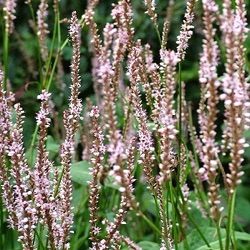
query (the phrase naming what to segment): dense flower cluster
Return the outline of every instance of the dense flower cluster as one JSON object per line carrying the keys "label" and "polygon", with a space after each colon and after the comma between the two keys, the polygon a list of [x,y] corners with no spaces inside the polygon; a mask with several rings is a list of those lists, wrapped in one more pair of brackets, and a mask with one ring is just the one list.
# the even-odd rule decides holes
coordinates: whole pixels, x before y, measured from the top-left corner
{"label": "dense flower cluster", "polygon": [[46,61],[48,55],[48,51],[46,43],[46,37],[49,32],[48,29],[48,24],[46,23],[46,19],[48,15],[48,10],[47,12],[48,7],[48,3],[47,0],[41,0],[40,5],[39,3],[39,8],[37,12],[37,25],[38,23],[37,31],[37,35],[39,39],[40,45],[40,50],[43,61]]}
{"label": "dense flower cluster", "polygon": [[3,2],[5,3],[4,4],[3,8],[4,12],[5,25],[5,29],[8,33],[12,33],[14,29],[14,21],[16,18],[15,14],[16,10],[17,1],[15,0],[7,0]]}
{"label": "dense flower cluster", "polygon": [[193,33],[193,30],[194,26],[192,24],[194,17],[194,13],[193,13],[196,0],[189,0],[187,4],[187,8],[185,14],[185,18],[182,25],[181,29],[180,34],[177,38],[177,42],[176,42],[178,46],[177,49],[177,53],[178,57],[180,60],[184,60],[186,52],[186,50],[188,47],[188,41],[191,37]]}

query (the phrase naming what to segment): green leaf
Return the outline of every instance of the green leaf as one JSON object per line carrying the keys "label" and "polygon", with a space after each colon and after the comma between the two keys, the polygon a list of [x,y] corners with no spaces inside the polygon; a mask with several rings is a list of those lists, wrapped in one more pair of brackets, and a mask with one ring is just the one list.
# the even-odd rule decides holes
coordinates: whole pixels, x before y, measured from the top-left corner
{"label": "green leaf", "polygon": [[[188,244],[191,250],[211,250],[211,249],[215,250],[220,249],[220,247],[216,228],[208,227],[207,228],[203,227],[204,228],[200,228],[200,230],[205,237],[209,243],[210,247],[209,248],[201,237],[199,232],[196,229],[191,232],[187,237]],[[244,233],[246,232],[235,232],[235,238],[238,240],[250,241],[250,234]],[[226,229],[221,228],[221,234],[223,245],[225,245],[226,235]],[[183,243],[180,244],[180,249],[184,249]]]}
{"label": "green leaf", "polygon": [[142,241],[137,244],[144,250],[159,250],[160,248],[160,246],[156,243],[148,241]]}
{"label": "green leaf", "polygon": [[[88,161],[84,160],[84,161],[77,162],[72,164],[71,169],[71,177],[72,181],[80,185],[87,186],[88,186],[88,182],[92,180],[91,165]],[[109,187],[114,189],[119,190],[120,186],[114,184],[114,179],[111,175],[110,177],[107,177],[107,179],[105,182],[105,187]],[[61,170],[62,168],[61,166],[57,167]]]}
{"label": "green leaf", "polygon": [[[219,249],[219,242],[216,228],[208,227],[202,227],[200,228],[199,228],[201,232],[207,240],[209,242],[210,248],[207,245],[202,238],[199,232],[195,229],[187,236],[188,246],[189,244],[190,249],[195,250],[206,250],[211,249],[216,250],[214,249]],[[225,229],[221,229],[221,234],[225,241],[226,234],[226,230]],[[183,244],[183,242],[180,247],[180,249],[184,249]]]}
{"label": "green leaf", "polygon": [[59,144],[55,142],[54,138],[52,136],[48,135],[47,142],[47,150],[52,153],[58,153],[60,146]]}
{"label": "green leaf", "polygon": [[90,168],[91,166],[89,162],[87,161],[79,161],[81,162],[74,163],[72,164],[71,169],[71,176],[73,181],[81,185],[86,186],[88,185],[88,182],[92,180],[92,178]]}
{"label": "green leaf", "polygon": [[[90,168],[91,168],[91,164],[87,161],[82,161],[80,162],[79,162],[72,164],[71,171],[72,180],[77,183],[81,185],[88,185],[88,182],[92,180],[92,174]],[[120,186],[121,185],[118,185],[114,184],[115,179],[111,176],[109,176],[105,182],[104,186],[118,190],[119,190]]]}
{"label": "green leaf", "polygon": [[157,216],[157,213],[156,206],[154,198],[153,198],[151,193],[149,191],[145,192],[142,196],[142,204],[144,209],[152,214],[152,215]]}
{"label": "green leaf", "polygon": [[[79,162],[73,163],[71,166],[71,177],[72,181],[78,184],[83,186],[87,186],[89,181],[93,180],[92,179],[91,173],[90,169],[89,169],[91,165],[90,164],[88,161],[81,161]],[[62,166],[57,166],[57,167],[61,173],[62,170]]]}
{"label": "green leaf", "polygon": [[72,53],[73,55],[72,48],[70,46],[66,46],[63,50],[62,52],[63,56],[64,59],[70,61],[72,58]]}
{"label": "green leaf", "polygon": [[250,241],[250,234],[243,232],[235,232],[235,236],[237,240]]}
{"label": "green leaf", "polygon": [[235,214],[236,214],[235,218],[240,225],[247,225],[249,223],[250,219],[250,213],[249,215],[250,207],[250,201],[245,198],[241,196],[239,196],[236,205],[235,210]]}

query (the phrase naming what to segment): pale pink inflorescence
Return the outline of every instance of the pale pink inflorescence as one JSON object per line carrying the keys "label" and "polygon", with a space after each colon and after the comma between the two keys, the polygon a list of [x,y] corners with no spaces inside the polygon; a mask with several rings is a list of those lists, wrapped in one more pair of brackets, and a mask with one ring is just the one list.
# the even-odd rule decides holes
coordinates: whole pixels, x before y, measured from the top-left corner
{"label": "pale pink inflorescence", "polygon": [[152,174],[152,161],[154,160],[153,151],[154,150],[151,131],[149,129],[147,121],[148,119],[146,112],[143,108],[140,96],[140,93],[138,89],[138,82],[141,78],[140,73],[141,73],[142,57],[141,58],[142,52],[142,48],[139,40],[134,48],[133,47],[129,55],[128,64],[128,70],[127,74],[130,80],[131,84],[131,99],[135,117],[138,122],[138,134],[139,140],[138,145],[138,149],[140,157],[140,163],[142,163],[144,167],[144,172],[146,176],[150,188],[153,193],[154,191],[154,178]]}
{"label": "pale pink inflorescence", "polygon": [[249,101],[248,88],[246,82],[244,64],[245,61],[243,44],[245,40],[248,30],[246,27],[246,17],[245,4],[241,1],[236,1],[236,10],[231,10],[231,2],[227,0],[223,1],[223,14],[221,18],[221,28],[226,49],[226,55],[225,72],[223,76],[222,83],[223,94],[221,95],[221,99],[224,100],[225,108],[225,123],[226,127],[223,136],[223,151],[229,150],[231,161],[229,164],[230,173],[227,174],[227,181],[231,193],[233,193],[237,185],[241,184],[241,177],[243,174],[241,167],[243,160],[242,154],[244,153],[244,149],[247,145],[243,134],[244,128],[249,126],[248,124],[249,108],[250,104]]}
{"label": "pale pink inflorescence", "polygon": [[194,13],[193,13],[196,0],[189,0],[187,3],[187,8],[185,13],[185,17],[183,23],[181,27],[180,35],[177,38],[177,42],[176,42],[178,46],[177,49],[177,53],[179,60],[184,60],[185,58],[186,51],[188,47],[188,42],[192,35],[194,26],[192,24],[194,17]]}
{"label": "pale pink inflorescence", "polygon": [[144,0],[144,5],[147,7],[147,11],[145,13],[149,15],[155,26],[158,27],[157,19],[156,6],[155,0]]}
{"label": "pale pink inflorescence", "polygon": [[49,32],[48,28],[48,24],[46,22],[46,18],[47,20],[48,13],[47,8],[48,10],[48,4],[47,0],[41,0],[39,7],[37,11],[37,35],[39,39],[40,46],[40,50],[41,56],[44,62],[46,61],[48,54],[48,52],[46,42],[46,37]]}
{"label": "pale pink inflorescence", "polygon": [[4,13],[5,26],[5,30],[10,34],[13,33],[14,27],[14,21],[16,18],[15,14],[16,12],[17,0],[5,0],[4,3],[3,9]]}
{"label": "pale pink inflorescence", "polygon": [[[24,154],[23,135],[23,130],[22,126],[24,117],[23,114],[24,112],[20,106],[20,104],[15,104],[14,108],[12,103],[14,99],[11,93],[7,94],[3,89],[3,72],[0,70],[0,140],[0,158],[1,162],[0,177],[2,184],[3,196],[4,200],[3,201],[8,211],[8,219],[9,225],[19,233],[18,239],[24,249],[33,249],[33,244],[34,228],[36,227],[37,219],[37,213],[33,203],[29,197],[32,197],[34,189],[32,174],[29,168]],[[12,115],[13,107],[16,113],[16,121],[12,122]],[[7,156],[13,168],[8,169],[6,164]]]}
{"label": "pale pink inflorescence", "polygon": [[8,169],[6,163],[6,154],[7,154],[10,141],[10,129],[12,125],[11,121],[12,113],[12,100],[11,95],[9,96],[3,88],[3,82],[4,76],[2,71],[0,69],[0,159],[1,163],[0,174],[0,180],[2,184],[2,191],[3,201],[9,212],[9,222],[12,228],[14,225],[16,220],[14,217],[14,211],[12,191],[8,175]]}
{"label": "pale pink inflorescence", "polygon": [[35,165],[34,170],[34,183],[35,187],[34,194],[35,205],[39,218],[41,224],[47,227],[47,233],[48,241],[50,248],[59,247],[62,245],[63,239],[62,241],[63,234],[60,226],[61,222],[61,216],[60,209],[61,203],[59,197],[54,197],[54,186],[55,184],[52,178],[51,180],[51,175],[53,172],[53,163],[49,159],[49,153],[46,148],[47,134],[47,129],[49,128],[51,119],[50,120],[49,116],[51,112],[50,101],[50,94],[44,89],[41,94],[36,98],[41,101],[41,106],[40,110],[37,114],[37,124],[39,129],[38,136],[38,151]]}
{"label": "pale pink inflorescence", "polygon": [[61,164],[64,170],[59,190],[59,197],[61,197],[61,205],[60,209],[61,217],[61,233],[58,244],[61,244],[61,248],[68,248],[70,244],[66,244],[69,239],[69,235],[71,232],[71,228],[73,221],[73,217],[71,204],[72,196],[72,184],[70,172],[71,167],[71,163],[75,147],[75,135],[78,128],[81,118],[82,104],[79,98],[80,78],[79,74],[80,60],[80,28],[76,12],[74,11],[72,14],[70,26],[70,34],[73,46],[73,58],[71,64],[71,77],[72,83],[70,87],[71,91],[69,107],[64,113],[64,117],[63,117],[66,136],[61,148]]}
{"label": "pale pink inflorescence", "polygon": [[201,147],[198,152],[203,165],[199,170],[202,179],[208,181],[208,191],[210,210],[211,215],[213,219],[220,219],[220,213],[223,208],[220,208],[220,203],[219,184],[216,183],[216,178],[218,174],[218,168],[219,162],[217,161],[219,152],[219,148],[216,142],[216,124],[218,109],[217,105],[219,101],[218,89],[221,83],[218,80],[217,68],[219,61],[219,51],[217,43],[215,39],[215,28],[213,27],[216,15],[219,9],[215,2],[212,0],[203,0],[204,18],[203,16],[204,29],[203,50],[200,56],[200,62],[199,79],[201,86],[201,97],[200,106],[198,112],[199,116],[198,120],[200,127],[200,145]]}
{"label": "pale pink inflorescence", "polygon": [[16,123],[12,127],[10,133],[10,142],[7,154],[8,154],[12,167],[10,171],[11,178],[13,179],[14,183],[12,184],[13,190],[12,208],[13,208],[10,219],[11,222],[14,222],[14,228],[18,231],[19,235],[18,240],[21,242],[24,249],[33,249],[33,245],[34,229],[36,228],[37,220],[38,220],[36,207],[35,209],[32,199],[28,198],[33,196],[34,189],[32,177],[32,174],[28,166],[27,161],[25,157],[23,141],[23,131],[22,127],[23,121],[23,113],[24,113],[19,104],[15,104],[14,107],[17,115],[17,119]]}
{"label": "pale pink inflorescence", "polygon": [[98,216],[97,212],[99,207],[99,191],[100,189],[98,176],[104,168],[103,162],[105,151],[106,153],[106,148],[103,143],[104,139],[104,135],[100,129],[98,120],[100,115],[98,107],[94,106],[89,114],[89,115],[92,120],[93,128],[92,132],[94,137],[93,145],[91,151],[92,156],[91,161],[93,165],[91,170],[93,178],[89,184],[90,188],[90,198],[89,202],[90,218],[91,229],[90,230],[90,239],[92,243],[92,250],[98,249],[102,249],[99,245],[97,237],[100,231],[100,229],[97,224]]}
{"label": "pale pink inflorescence", "polygon": [[175,87],[175,73],[176,67],[178,60],[177,54],[173,51],[161,50],[161,61],[160,69],[163,74],[163,87],[160,94],[159,98],[159,102],[157,105],[159,110],[158,121],[158,132],[160,136],[161,146],[161,152],[160,156],[161,162],[159,165],[160,171],[160,175],[158,180],[162,185],[165,181],[169,181],[171,178],[171,173],[174,169],[175,165],[174,153],[173,148],[173,143],[176,142],[176,136],[178,132],[176,128],[176,116],[174,106],[174,95],[176,90]]}

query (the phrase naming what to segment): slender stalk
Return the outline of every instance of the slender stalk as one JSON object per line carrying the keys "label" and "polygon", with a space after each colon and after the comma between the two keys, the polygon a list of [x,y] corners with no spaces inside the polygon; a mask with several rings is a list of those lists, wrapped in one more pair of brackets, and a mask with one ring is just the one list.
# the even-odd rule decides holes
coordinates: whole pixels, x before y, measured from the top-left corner
{"label": "slender stalk", "polygon": [[180,163],[181,155],[182,135],[182,85],[181,66],[181,62],[179,62],[178,65],[178,103],[178,132],[178,156],[179,162],[177,168],[178,166],[177,173],[177,177],[176,181],[177,185],[177,197],[178,197],[180,192],[181,192],[179,183],[180,184],[179,179],[180,181],[180,177],[181,165],[180,167],[181,161]]}
{"label": "slender stalk", "polygon": [[162,42],[161,36],[159,31],[158,27],[155,26],[155,28],[160,45]]}
{"label": "slender stalk", "polygon": [[[63,43],[58,50],[54,62],[51,73],[50,72],[50,76],[47,87],[46,88],[48,91],[50,88],[50,87],[54,74],[59,58],[59,56],[61,52],[67,44],[70,41],[68,40],[70,39],[66,38]],[[58,14],[58,43],[59,45],[61,40],[60,27],[60,20],[59,11]],[[80,20],[80,24],[82,24],[84,19],[83,18]]]}
{"label": "slender stalk", "polygon": [[173,229],[174,239],[175,250],[178,250],[178,232],[177,223],[178,225],[177,215],[175,209],[177,209],[177,198],[175,201],[174,197],[172,183],[169,183],[169,188],[170,198],[172,206],[172,225]]}
{"label": "slender stalk", "polygon": [[61,52],[67,44],[69,42],[68,37],[61,46],[58,51],[56,55],[56,57],[54,61],[52,69],[50,75],[50,79],[49,77],[48,83],[46,89],[49,90],[53,79],[54,74],[59,58],[59,56]]}
{"label": "slender stalk", "polygon": [[225,250],[229,250],[230,248],[230,243],[233,232],[233,227],[234,213],[235,205],[236,195],[236,191],[235,189],[229,200],[229,204],[228,219],[227,227],[226,240],[226,245]]}
{"label": "slender stalk", "polygon": [[[3,227],[4,221],[3,206],[3,200],[1,195],[0,196],[0,249],[4,249],[3,236]],[[2,184],[1,182],[0,189],[0,194],[3,194],[2,193]]]}
{"label": "slender stalk", "polygon": [[43,241],[41,237],[42,234],[40,233],[42,232],[38,233],[37,230],[35,230],[35,236],[36,236],[38,240],[38,245],[37,243],[38,247],[38,250],[45,250],[45,245],[44,247]]}
{"label": "slender stalk", "polygon": [[31,15],[33,22],[34,26],[34,30],[37,44],[38,62],[39,68],[40,84],[41,83],[43,82],[43,78],[42,63],[40,49],[40,45],[37,33],[37,28],[35,15],[33,7],[30,1],[28,4]]}
{"label": "slender stalk", "polygon": [[189,213],[187,213],[187,215],[190,220],[195,227],[197,231],[200,235],[202,239],[203,239],[209,249],[211,249],[211,247],[209,243],[204,235],[201,231],[199,227],[195,221]]}
{"label": "slender stalk", "polygon": [[[189,116],[190,128],[191,138],[193,142],[195,141],[195,138],[193,130],[193,122],[192,109],[190,104],[188,108],[189,110]],[[197,151],[195,144],[193,143],[192,144],[193,151],[195,162],[197,167],[199,167],[199,163]]]}
{"label": "slender stalk", "polygon": [[[181,68],[181,64],[179,61],[178,68],[178,115],[178,158],[179,162],[177,166],[177,170],[176,183],[177,184],[176,191],[176,195],[175,193],[176,198],[177,199],[173,200],[173,195],[172,190],[170,190],[171,200],[173,205],[177,210],[178,206],[178,200],[181,193],[180,181],[181,163],[180,161],[181,157],[182,134],[182,87]],[[178,238],[178,229],[176,226],[177,223],[176,219],[176,213],[174,213],[173,216],[174,239],[175,249],[179,250],[178,249],[178,244],[177,246]],[[172,188],[172,185],[170,185],[170,188]],[[171,210],[174,211],[174,209]]]}
{"label": "slender stalk", "polygon": [[178,108],[179,108],[178,112],[179,116],[178,123],[178,128],[179,132],[178,137],[178,156],[180,160],[181,153],[182,135],[182,81],[181,68],[181,64],[179,61],[178,68],[178,73],[179,71],[178,80]]}
{"label": "slender stalk", "polygon": [[3,87],[6,91],[7,85],[8,71],[8,67],[9,51],[9,36],[8,31],[9,30],[5,29],[4,36],[4,53],[3,58],[4,56],[3,60],[4,66],[4,76],[3,83]]}
{"label": "slender stalk", "polygon": [[221,229],[219,224],[219,220],[217,223],[216,221],[216,226],[218,237],[220,248],[222,250],[224,249],[223,246],[222,238],[221,233]]}
{"label": "slender stalk", "polygon": [[[59,47],[61,43],[61,36],[60,19],[60,14],[58,9],[55,14],[55,18],[53,32],[54,30],[53,34],[51,48],[50,50],[48,62],[46,64],[46,71],[45,78],[43,82],[43,87],[47,87],[46,88],[48,91],[52,80],[53,74],[54,76],[55,67],[57,64],[60,53],[57,53],[56,57],[57,57],[56,63],[53,64],[53,71],[50,75],[49,82],[49,87],[46,86],[46,82],[49,72],[52,58],[53,54],[53,49],[55,44],[56,38],[57,35],[57,43]],[[61,50],[61,48],[58,49]]]}
{"label": "slender stalk", "polygon": [[46,63],[46,68],[45,66],[46,70],[45,77],[44,77],[42,85],[44,89],[46,86],[46,82],[49,72],[50,67],[53,54],[53,51],[55,43],[56,38],[57,30],[58,25],[57,24],[58,19],[59,18],[55,17],[54,27],[53,28],[53,32],[52,41],[49,53],[49,55],[48,59]]}
{"label": "slender stalk", "polygon": [[[168,221],[166,217],[166,203],[164,202],[165,192],[166,192],[165,188],[162,187],[162,191],[163,207],[163,213],[162,217],[163,216],[162,220],[163,220],[162,224],[163,224],[162,226],[164,227],[164,231],[167,232],[167,224],[166,222]],[[156,204],[157,212],[157,214],[160,214],[160,211],[159,206],[160,206],[157,202]],[[167,248],[169,248],[169,245],[167,239],[164,239],[164,240],[166,244]],[[163,235],[161,236],[165,238],[165,235]],[[156,202],[156,198],[155,201]]]}
{"label": "slender stalk", "polygon": [[32,139],[30,147],[30,163],[29,161],[30,166],[34,166],[33,165],[34,152],[35,142],[37,138],[38,129],[38,125],[36,125],[36,127],[32,137]]}
{"label": "slender stalk", "polygon": [[60,184],[63,176],[64,174],[64,169],[63,167],[59,177],[57,184],[54,191],[54,197],[56,197],[59,191]]}
{"label": "slender stalk", "polygon": [[142,211],[139,211],[139,216],[141,216],[148,225],[156,232],[160,235],[161,235],[161,232],[158,227],[156,227],[154,223],[149,220],[143,213]]}
{"label": "slender stalk", "polygon": [[[192,180],[193,180],[197,191],[201,200],[205,206],[206,212],[209,213],[209,209],[207,205],[207,200],[205,194],[201,188],[198,187],[200,186],[196,177],[194,176],[193,175]],[[193,120],[191,107],[189,104],[189,114],[190,130],[191,138],[193,142],[195,141],[193,129]],[[192,143],[192,149],[196,165],[199,169],[199,162],[198,158],[197,151],[195,144],[196,143]]]}

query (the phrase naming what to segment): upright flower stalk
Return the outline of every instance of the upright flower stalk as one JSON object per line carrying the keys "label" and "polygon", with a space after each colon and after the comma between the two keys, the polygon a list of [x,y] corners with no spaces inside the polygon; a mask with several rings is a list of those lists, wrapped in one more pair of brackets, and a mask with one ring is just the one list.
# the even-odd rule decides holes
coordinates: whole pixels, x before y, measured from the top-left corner
{"label": "upright flower stalk", "polygon": [[[3,201],[7,208],[9,213],[8,220],[10,226],[18,232],[18,239],[25,250],[33,249],[34,230],[37,222],[37,213],[33,201],[29,198],[34,195],[34,187],[32,178],[32,174],[29,168],[25,157],[23,141],[23,111],[19,104],[14,104],[14,109],[16,113],[16,121],[12,123],[12,107],[13,96],[7,95],[3,88],[3,74],[0,70],[0,110],[1,116],[0,121],[1,125],[0,146],[0,155],[1,161],[0,180],[2,185],[2,189],[4,201]],[[13,168],[7,169],[7,157]]]}
{"label": "upright flower stalk", "polygon": [[236,10],[231,10],[231,1],[225,0],[223,3],[223,13],[221,21],[222,23],[221,28],[225,45],[226,51],[225,73],[222,80],[222,88],[224,93],[220,96],[224,100],[225,108],[225,123],[226,127],[223,135],[224,141],[223,140],[224,151],[229,149],[229,155],[231,160],[229,164],[229,168],[230,172],[227,175],[227,181],[229,188],[230,195],[229,200],[229,207],[226,249],[229,249],[232,230],[236,191],[236,187],[241,183],[241,177],[243,173],[241,169],[243,160],[242,154],[244,153],[244,147],[248,146],[243,135],[244,127],[246,123],[245,116],[248,116],[249,100],[243,66],[244,60],[244,54],[243,43],[245,40],[248,29],[246,28],[245,7],[244,3],[241,1],[236,1]]}
{"label": "upright flower stalk", "polygon": [[144,167],[144,172],[147,178],[148,183],[151,191],[153,195],[155,194],[154,181],[154,177],[152,174],[152,163],[154,159],[153,152],[154,148],[153,147],[152,135],[148,128],[146,111],[142,107],[142,105],[140,97],[140,93],[138,89],[138,84],[137,82],[140,78],[140,73],[142,61],[141,54],[142,47],[138,42],[137,46],[132,49],[129,58],[129,62],[127,75],[129,76],[131,83],[131,87],[132,103],[136,118],[138,122],[138,136],[139,138],[138,149],[140,156],[140,161]]}
{"label": "upright flower stalk", "polygon": [[188,42],[192,35],[194,26],[192,24],[194,17],[194,13],[193,13],[196,0],[189,0],[187,4],[187,6],[183,23],[181,27],[180,35],[177,38],[177,55],[179,59],[180,60],[184,60],[185,58],[186,51],[188,47]]}
{"label": "upright flower stalk", "polygon": [[73,45],[73,57],[71,65],[71,76],[72,84],[70,87],[71,91],[69,107],[64,113],[64,117],[63,117],[66,134],[66,137],[62,145],[61,152],[61,164],[63,168],[62,177],[59,190],[59,196],[63,197],[61,206],[62,226],[61,224],[62,231],[61,240],[63,240],[62,248],[68,249],[70,244],[65,244],[66,240],[69,239],[70,228],[71,228],[73,222],[73,218],[71,205],[72,195],[72,185],[70,173],[72,159],[74,151],[74,141],[75,134],[79,126],[80,119],[82,108],[81,100],[79,98],[80,78],[79,74],[80,60],[80,27],[77,16],[76,12],[73,12],[72,15],[69,33],[70,33],[71,40]]}
{"label": "upright flower stalk", "polygon": [[171,173],[176,166],[174,156],[173,146],[176,141],[176,136],[178,132],[176,129],[176,115],[174,107],[175,81],[175,74],[176,66],[178,62],[178,57],[174,51],[169,51],[165,50],[161,52],[161,59],[162,61],[160,70],[163,74],[163,86],[159,106],[160,111],[159,116],[159,127],[158,132],[160,136],[161,145],[161,152],[160,156],[161,162],[159,166],[160,170],[160,176],[158,180],[162,184],[167,181],[171,180]]}
{"label": "upright flower stalk", "polygon": [[91,182],[89,183],[90,187],[90,199],[89,203],[90,215],[90,222],[91,226],[90,233],[90,239],[92,243],[92,250],[96,250],[100,248],[97,237],[100,231],[100,229],[97,224],[98,217],[97,213],[99,205],[98,206],[99,200],[99,192],[100,188],[99,183],[99,179],[98,177],[104,169],[103,162],[104,156],[106,149],[106,148],[103,143],[104,137],[104,136],[100,130],[98,119],[100,115],[97,107],[93,107],[89,115],[92,119],[93,127],[93,134],[95,139],[93,143],[93,146],[91,150],[92,155],[93,155],[91,160],[93,164],[92,173],[93,178]]}
{"label": "upright flower stalk", "polygon": [[226,112],[225,110],[226,121],[225,119],[226,129],[224,135],[224,142],[227,142],[227,148],[230,152],[231,161],[229,165],[230,172],[227,176],[227,181],[230,188],[230,192],[234,193],[235,189],[241,182],[240,176],[242,176],[241,165],[243,160],[242,155],[244,151],[245,141],[243,134],[244,126],[246,123],[245,116],[249,113],[247,110],[249,106],[249,101],[247,91],[246,80],[244,76],[244,70],[242,62],[244,62],[244,51],[242,48],[242,44],[238,41],[244,42],[247,30],[245,20],[245,18],[239,17],[245,14],[244,7],[241,2],[236,2],[236,11],[230,10],[230,1],[224,1],[223,5],[222,28],[226,50],[226,58],[227,60],[225,65],[226,71],[222,80],[222,87],[224,92],[220,97],[224,100]]}
{"label": "upright flower stalk", "polygon": [[201,91],[202,96],[198,113],[199,113],[200,135],[202,146],[200,157],[204,165],[200,170],[203,180],[208,181],[208,192],[211,217],[219,223],[220,217],[220,213],[223,208],[219,208],[220,201],[219,188],[219,184],[216,183],[216,178],[218,174],[218,164],[217,160],[219,152],[215,137],[216,135],[216,123],[218,110],[217,107],[219,100],[218,88],[220,84],[216,70],[218,65],[218,56],[219,52],[217,43],[215,40],[215,29],[213,28],[213,24],[218,8],[214,1],[203,1],[204,16],[203,18],[204,28],[203,51],[200,57],[200,65],[199,78],[201,85],[202,93]]}
{"label": "upright flower stalk", "polygon": [[[6,163],[6,155],[8,150],[8,146],[10,142],[10,129],[12,125],[11,121],[12,111],[12,101],[13,97],[11,92],[9,96],[8,94],[4,89],[4,75],[3,71],[0,70],[0,160],[1,164],[0,173],[0,179],[2,186],[3,196],[5,199],[4,201],[7,208],[11,211],[12,211],[12,204],[13,204],[11,196],[11,189],[8,176],[8,169]],[[14,224],[14,222],[11,223]]]}
{"label": "upright flower stalk", "polygon": [[23,111],[20,106],[20,104],[16,104],[14,107],[17,115],[17,121],[13,126],[10,133],[11,140],[8,151],[8,156],[10,157],[10,161],[13,167],[10,172],[10,174],[14,181],[13,190],[13,210],[16,222],[13,227],[18,231],[19,235],[18,239],[22,244],[23,248],[26,250],[32,250],[34,247],[33,243],[34,233],[34,228],[36,227],[37,219],[37,211],[34,206],[32,199],[28,198],[34,195],[34,186],[29,184],[33,183],[31,180],[32,176],[25,157],[23,141],[23,131],[22,127],[23,121]]}
{"label": "upright flower stalk", "polygon": [[51,94],[44,89],[37,99],[41,101],[41,106],[40,110],[37,115],[37,124],[39,129],[38,136],[38,150],[36,162],[34,169],[34,197],[36,209],[42,226],[47,226],[48,233],[47,233],[49,245],[51,249],[55,249],[57,244],[56,243],[56,239],[58,234],[57,225],[56,227],[58,214],[57,213],[57,204],[55,201],[53,191],[53,183],[50,179],[50,175],[52,172],[53,163],[49,159],[49,153],[46,148],[47,134],[47,129],[49,128],[51,119],[48,117],[50,113],[50,107],[49,103]]}

